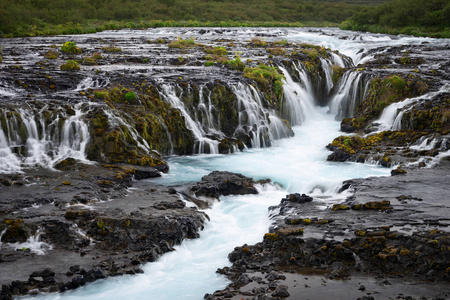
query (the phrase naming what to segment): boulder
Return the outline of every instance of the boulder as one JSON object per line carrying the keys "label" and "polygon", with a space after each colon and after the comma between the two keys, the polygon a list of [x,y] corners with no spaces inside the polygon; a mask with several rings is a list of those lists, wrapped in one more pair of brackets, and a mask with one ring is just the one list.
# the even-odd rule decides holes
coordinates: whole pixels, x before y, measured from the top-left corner
{"label": "boulder", "polygon": [[258,192],[254,186],[254,182],[252,178],[246,177],[241,174],[233,173],[229,172],[215,171],[208,175],[204,176],[201,181],[191,188],[191,191],[197,196],[205,196],[215,198],[217,198],[221,195],[227,196],[228,195],[234,195],[257,194]]}

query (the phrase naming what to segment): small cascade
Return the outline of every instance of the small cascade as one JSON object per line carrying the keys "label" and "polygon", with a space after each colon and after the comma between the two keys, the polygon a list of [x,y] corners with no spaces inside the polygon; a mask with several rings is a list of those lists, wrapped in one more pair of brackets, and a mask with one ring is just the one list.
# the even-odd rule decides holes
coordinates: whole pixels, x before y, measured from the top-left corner
{"label": "small cascade", "polygon": [[429,93],[416,97],[412,98],[408,98],[400,102],[396,102],[391,104],[384,109],[379,119],[373,122],[373,125],[377,127],[377,132],[388,130],[402,130],[402,121],[404,113],[409,111],[415,103],[420,102],[427,100],[432,99],[441,94],[446,93],[450,90],[450,84],[447,83],[443,86],[438,91]]}
{"label": "small cascade", "polygon": [[15,154],[11,151],[10,144],[9,144],[4,132],[2,128],[1,121],[0,124],[0,174],[3,173],[7,173],[9,174],[16,173],[20,172],[21,168],[21,166],[20,168],[21,162]]}
{"label": "small cascade", "polygon": [[309,83],[308,77],[306,73],[303,69],[299,70],[297,69],[302,81],[301,83],[294,82],[288,71],[284,67],[279,67],[285,77],[283,88],[283,101],[282,116],[288,120],[292,126],[301,125],[307,117],[315,112],[314,106],[315,102],[311,92],[311,86]]}
{"label": "small cascade", "polygon": [[70,116],[65,112],[60,110],[52,112],[48,111],[46,106],[36,112],[25,108],[21,108],[14,112],[5,111],[2,115],[2,125],[0,125],[0,173],[14,173],[19,172],[24,167],[28,167],[39,166],[52,168],[56,163],[69,157],[79,160],[87,162],[85,155],[86,146],[89,140],[89,132],[87,124],[83,119],[85,112],[82,112],[80,105],[76,105],[71,111]]}
{"label": "small cascade", "polygon": [[250,136],[252,148],[260,148],[270,146],[272,141],[275,140],[292,136],[292,132],[284,121],[278,117],[275,112],[264,107],[262,103],[262,100],[257,90],[251,85],[246,85],[239,83],[238,85],[233,87],[238,103],[239,125],[234,135],[238,137],[242,133]]}
{"label": "small cascade", "polygon": [[334,64],[342,68],[345,68],[346,66],[346,65],[343,60],[342,57],[337,54],[333,52],[331,52],[332,59],[333,63]]}
{"label": "small cascade", "polygon": [[176,94],[175,87],[165,84],[162,85],[161,98],[172,105],[174,108],[179,110],[183,116],[184,116],[187,128],[192,131],[193,134],[196,141],[193,151],[195,153],[204,153],[219,154],[218,144],[219,146],[219,141],[211,139],[206,136],[205,132],[200,123],[193,119],[193,118],[187,109],[185,105],[181,100]]}
{"label": "small cascade", "polygon": [[355,71],[347,71],[342,77],[339,82],[339,89],[330,102],[330,113],[336,116],[336,120],[341,120],[344,118],[351,117],[355,112],[358,105],[364,98],[368,90],[368,84],[371,82],[368,80],[364,83],[363,77],[361,72]]}
{"label": "small cascade", "polygon": [[136,129],[132,127],[129,123],[125,121],[121,118],[115,115],[114,112],[108,109],[106,109],[102,112],[107,116],[109,124],[113,127],[120,127],[122,126],[126,128],[131,135],[133,140],[135,141],[137,146],[143,150],[147,152],[148,152],[152,151],[146,140],[140,136]]}
{"label": "small cascade", "polygon": [[324,70],[325,75],[326,87],[326,94],[328,95],[334,86],[332,78],[333,74],[332,64],[329,60],[322,58],[320,58],[321,65],[323,70]]}
{"label": "small cascade", "polygon": [[[217,112],[217,110],[214,106],[211,101],[211,91],[205,91],[204,86],[200,86],[199,93],[199,102],[197,106],[197,110],[195,114],[195,119],[197,123],[201,123],[204,132],[207,132],[207,134],[216,136],[223,139],[223,134],[220,130],[220,120],[216,120],[215,116],[214,116]],[[205,101],[205,93],[206,95],[207,101]]]}
{"label": "small cascade", "polygon": [[1,237],[7,230],[3,231],[0,235],[0,250],[3,248],[10,248],[14,250],[19,250],[28,251],[35,254],[40,255],[46,255],[48,251],[52,250],[53,246],[40,240],[40,237],[42,233],[42,229],[38,227],[38,229],[34,235],[29,237],[25,242],[21,243],[18,242],[14,243],[1,243]]}
{"label": "small cascade", "polygon": [[83,79],[77,86],[74,91],[80,91],[90,89],[99,89],[107,86],[110,82],[108,78],[96,78],[88,77],[84,79]]}

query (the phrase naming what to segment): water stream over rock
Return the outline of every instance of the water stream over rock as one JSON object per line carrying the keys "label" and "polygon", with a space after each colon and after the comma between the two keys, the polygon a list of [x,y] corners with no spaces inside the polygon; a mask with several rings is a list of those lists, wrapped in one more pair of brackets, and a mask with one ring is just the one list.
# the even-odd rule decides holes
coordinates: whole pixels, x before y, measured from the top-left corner
{"label": "water stream over rock", "polygon": [[[23,39],[4,39],[0,79],[0,174],[27,174],[38,168],[63,170],[74,161],[96,166],[100,164],[114,174],[107,177],[95,177],[100,190],[89,196],[74,195],[69,205],[89,204],[76,214],[58,218],[58,222],[72,221],[83,228],[89,251],[79,250],[82,256],[95,253],[94,232],[107,236],[108,222],[95,214],[97,210],[117,209],[119,215],[129,213],[130,219],[116,221],[122,226],[147,209],[153,184],[180,190],[216,170],[240,173],[255,179],[270,179],[271,183],[258,184],[258,195],[220,197],[211,207],[195,213],[208,215],[209,220],[197,239],[187,240],[178,245],[165,241],[152,249],[151,260],[133,260],[138,264],[153,261],[141,267],[145,274],[108,278],[62,294],[41,295],[33,299],[143,299],[200,299],[206,294],[223,289],[231,282],[215,270],[231,265],[226,256],[237,246],[259,242],[275,221],[279,222],[290,210],[275,208],[287,193],[305,193],[314,198],[313,205],[300,217],[311,218],[326,213],[335,204],[348,200],[352,192],[342,188],[342,183],[348,179],[389,176],[396,162],[390,163],[389,148],[374,151],[367,143],[360,149],[352,148],[352,136],[333,141],[346,123],[348,131],[363,130],[367,138],[386,130],[426,130],[413,122],[412,113],[432,102],[439,114],[434,116],[436,132],[429,133],[431,137],[407,141],[408,151],[449,152],[448,139],[445,135],[449,89],[445,66],[449,54],[448,41],[356,33],[331,29],[228,29],[166,28],[161,29],[109,31],[90,35]],[[63,53],[55,60],[41,58],[51,44],[59,44],[74,39],[87,57],[102,52],[97,65],[84,64],[76,73],[60,71],[57,64],[73,56]],[[281,74],[282,91],[277,91],[277,79],[262,72],[255,76],[247,69],[242,72],[216,62],[213,67],[206,67],[203,50],[219,46],[232,48],[236,56],[228,54],[230,59],[240,59],[256,72],[263,62]],[[158,177],[137,183],[138,188],[120,189],[121,195],[101,198],[113,180],[130,185],[122,178],[146,168],[155,168]],[[441,57],[427,57],[428,63],[411,66],[395,62],[404,58],[407,50],[431,52],[441,50]],[[195,37],[194,49],[181,50],[167,47],[166,42]],[[139,196],[139,207],[135,212],[113,199],[128,196],[134,199]],[[350,155],[360,155],[351,162],[330,162],[331,151],[326,148],[331,141],[336,161],[352,160]],[[344,229],[341,237],[329,236],[330,241],[353,237],[352,229]],[[285,44],[285,55],[273,55],[275,48]],[[96,221],[81,220],[86,208]],[[385,97],[392,102],[370,103],[371,99]],[[122,50],[111,53],[104,47],[113,44]],[[167,203],[162,202],[151,207],[167,211]],[[385,95],[374,94],[376,84],[382,87]],[[58,204],[62,211],[73,212],[73,207]],[[182,207],[194,206],[187,197],[183,199]],[[254,45],[258,43],[270,43],[270,51],[263,47]],[[51,256],[52,246],[46,244],[46,254]],[[121,172],[124,165],[138,168]],[[304,236],[318,238],[320,234],[313,232]],[[164,218],[166,222],[177,219],[178,215]],[[183,238],[196,236],[190,230]],[[389,51],[393,53],[390,59],[383,56]],[[406,76],[399,79],[399,68]],[[132,241],[148,238],[142,235]],[[357,151],[373,151],[363,155]],[[408,94],[401,89],[408,85]],[[57,202],[52,198],[44,204]],[[361,115],[373,117],[362,120]]]}

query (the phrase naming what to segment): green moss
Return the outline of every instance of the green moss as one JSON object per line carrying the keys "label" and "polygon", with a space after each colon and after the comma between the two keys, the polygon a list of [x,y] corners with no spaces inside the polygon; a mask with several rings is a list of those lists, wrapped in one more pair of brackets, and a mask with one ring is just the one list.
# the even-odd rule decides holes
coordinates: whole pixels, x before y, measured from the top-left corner
{"label": "green moss", "polygon": [[215,62],[213,61],[207,61],[204,63],[204,66],[210,67],[208,66],[214,66],[215,64]]}
{"label": "green moss", "polygon": [[72,60],[68,60],[68,61],[60,66],[60,68],[61,70],[72,71],[80,70],[80,66],[79,65],[76,61]]}
{"label": "green moss", "polygon": [[102,47],[101,49],[106,52],[120,52],[123,50],[119,47],[109,46],[107,47]]}
{"label": "green moss", "polygon": [[44,54],[43,56],[47,59],[57,59],[59,57],[59,53],[58,52],[51,49],[49,50],[45,53]]}
{"label": "green moss", "polygon": [[334,211],[345,210],[351,209],[349,207],[343,204],[334,204],[331,209]]}
{"label": "green moss", "polygon": [[131,91],[125,94],[125,99],[128,101],[132,101],[136,99],[136,94],[133,92]]}

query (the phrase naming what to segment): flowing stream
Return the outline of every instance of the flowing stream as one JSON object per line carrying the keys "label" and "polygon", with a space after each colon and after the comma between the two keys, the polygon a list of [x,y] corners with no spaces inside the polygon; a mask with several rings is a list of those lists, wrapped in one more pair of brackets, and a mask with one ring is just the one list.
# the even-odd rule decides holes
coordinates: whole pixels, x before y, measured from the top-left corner
{"label": "flowing stream", "polygon": [[302,125],[294,128],[295,134],[293,138],[278,140],[269,148],[250,149],[244,152],[228,155],[203,155],[169,158],[171,169],[170,173],[153,182],[170,185],[181,184],[198,181],[203,176],[214,170],[224,170],[243,173],[256,179],[269,178],[282,186],[272,185],[259,186],[259,195],[224,197],[210,209],[205,211],[211,219],[201,233],[199,239],[186,241],[179,246],[175,247],[176,251],[164,255],[156,262],[144,265],[144,274],[103,280],[64,294],[42,295],[41,299],[202,299],[205,293],[212,293],[216,290],[224,288],[229,283],[226,278],[215,273],[217,268],[229,265],[227,256],[235,246],[259,242],[269,226],[268,207],[279,204],[282,197],[289,192],[307,193],[313,196],[317,204],[324,208],[341,200],[344,195],[335,192],[343,180],[352,178],[374,176],[387,176],[391,170],[372,165],[351,163],[333,163],[325,161],[328,154],[325,145],[339,134],[339,122],[335,121],[333,116],[326,112],[327,108],[312,107]]}
{"label": "flowing stream", "polygon": [[[208,143],[214,154],[177,157],[169,157],[170,172],[159,179],[152,180],[153,183],[168,185],[179,185],[198,181],[203,176],[214,170],[238,172],[257,180],[270,178],[274,184],[258,185],[259,195],[223,197],[206,211],[210,219],[198,239],[185,241],[180,245],[175,247],[176,251],[163,255],[158,261],[144,265],[144,274],[105,279],[75,290],[60,294],[41,295],[32,299],[202,299],[204,295],[226,287],[229,282],[225,277],[216,274],[217,269],[230,264],[226,256],[237,246],[259,242],[270,225],[268,206],[279,204],[281,199],[288,193],[306,193],[312,196],[319,207],[325,209],[332,204],[343,200],[347,195],[337,192],[343,180],[373,176],[389,176],[390,169],[368,164],[326,162],[326,158],[330,152],[324,147],[340,134],[339,129],[340,123],[335,120],[336,115],[342,114],[339,107],[344,98],[351,98],[356,92],[352,89],[357,73],[347,74],[343,79],[337,95],[330,103],[328,107],[317,107],[307,87],[294,82],[281,67],[285,73],[286,79],[284,92],[286,100],[297,104],[291,107],[291,124],[295,133],[295,137],[273,140],[270,148],[259,148],[256,143],[254,148],[228,155],[215,154],[217,146],[214,141],[203,138],[204,134],[193,119],[189,128],[197,133],[200,146]],[[303,30],[268,29],[275,34],[280,31],[281,38],[322,45],[338,50],[352,58],[354,66],[366,60],[371,56],[363,56],[368,50],[405,43],[421,43],[431,39],[415,38],[393,38],[383,35],[355,34],[354,38],[340,39],[340,31],[328,29],[313,33]],[[158,29],[150,32],[155,36],[169,34],[168,30]],[[2,146],[4,138],[0,134],[0,151],[4,151],[6,156],[11,155]],[[174,105],[184,111],[177,101],[176,96],[168,100]],[[337,54],[334,63],[341,66],[346,65]],[[245,36],[247,28],[237,33]],[[126,34],[125,30],[116,34]],[[169,99],[172,94],[166,91]]]}

